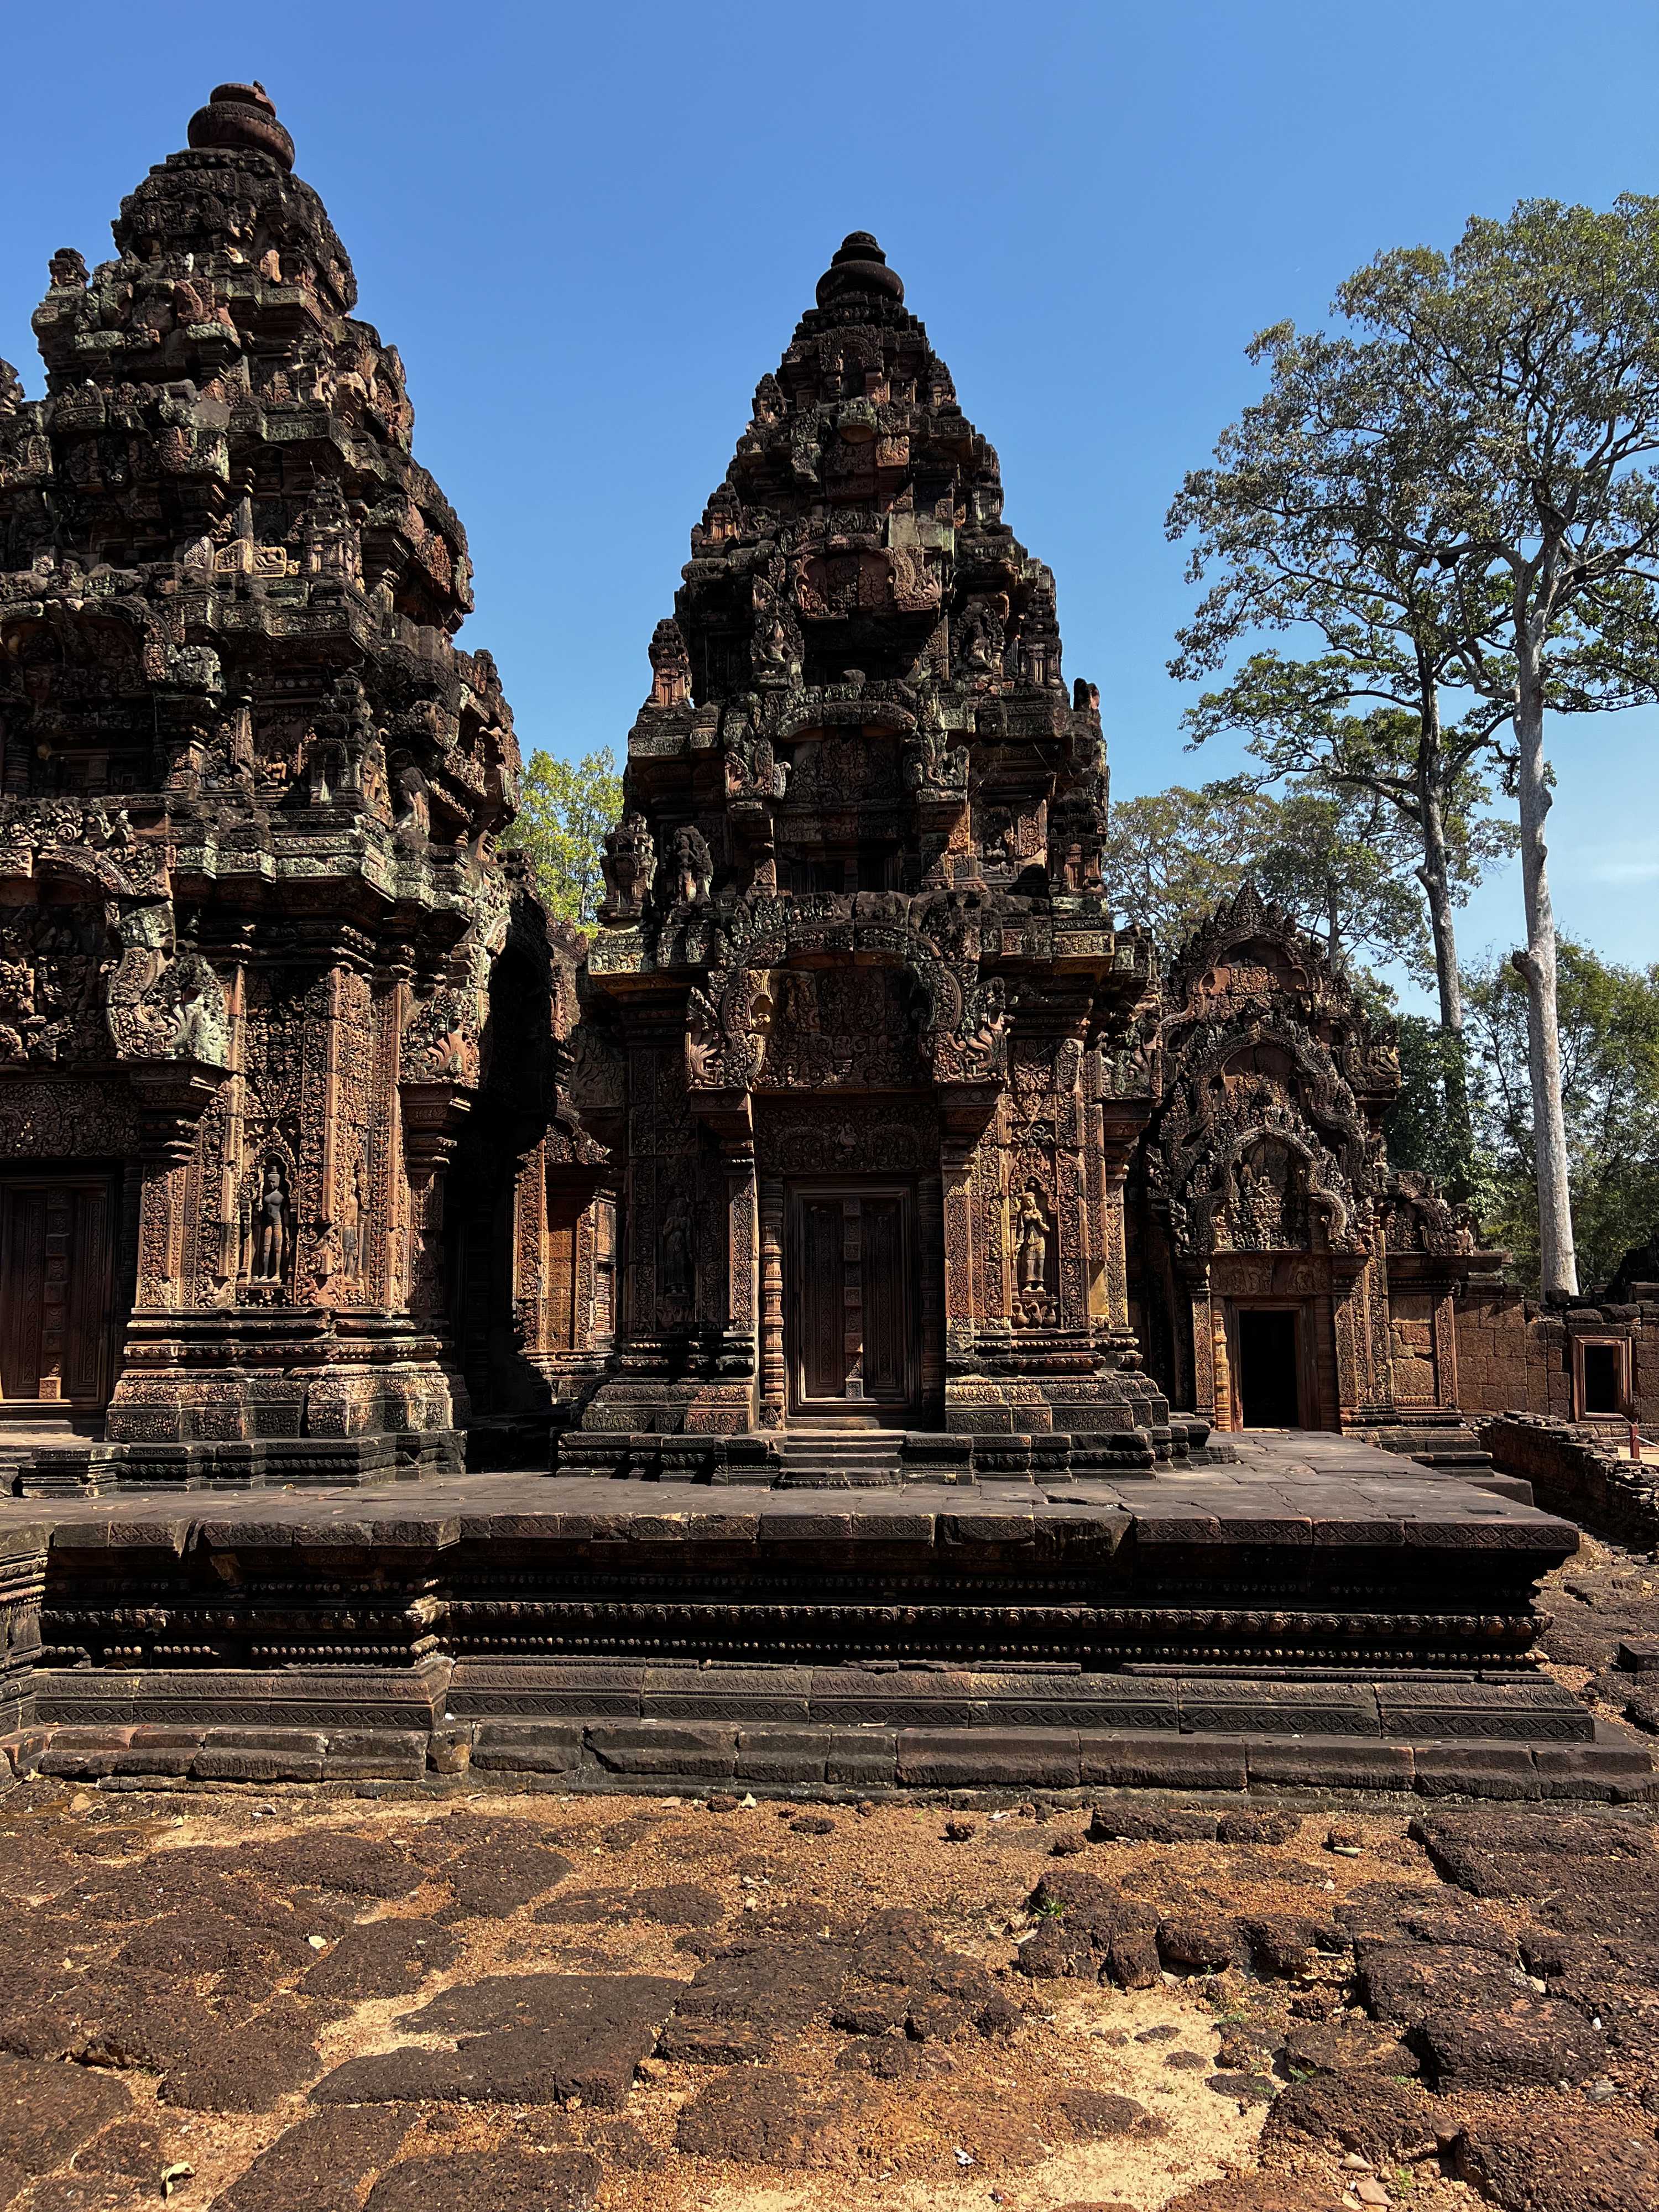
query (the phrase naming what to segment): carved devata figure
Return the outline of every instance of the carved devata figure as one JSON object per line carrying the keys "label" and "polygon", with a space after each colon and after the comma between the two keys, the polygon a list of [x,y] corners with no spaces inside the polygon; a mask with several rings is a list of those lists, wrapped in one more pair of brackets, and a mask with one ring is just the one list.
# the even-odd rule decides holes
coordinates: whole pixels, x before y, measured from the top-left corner
{"label": "carved devata figure", "polygon": [[1018,1318],[1029,1326],[1049,1322],[1055,1310],[1049,1286],[1052,1228],[1036,1184],[1029,1184],[1021,1194],[1015,1224],[1015,1307]]}
{"label": "carved devata figure", "polygon": [[252,1283],[274,1285],[288,1280],[295,1245],[292,1203],[285,1170],[281,1163],[272,1159],[264,1166],[252,1208],[251,1263],[246,1273]]}
{"label": "carved devata figure", "polygon": [[684,1194],[676,1192],[663,1218],[660,1250],[660,1297],[665,1306],[679,1312],[690,1308],[693,1303],[695,1272],[692,1216]]}
{"label": "carved devata figure", "polygon": [[362,1242],[368,1218],[367,1179],[363,1158],[360,1154],[355,1162],[340,1202],[339,1231],[343,1274],[348,1281],[356,1281],[362,1273]]}

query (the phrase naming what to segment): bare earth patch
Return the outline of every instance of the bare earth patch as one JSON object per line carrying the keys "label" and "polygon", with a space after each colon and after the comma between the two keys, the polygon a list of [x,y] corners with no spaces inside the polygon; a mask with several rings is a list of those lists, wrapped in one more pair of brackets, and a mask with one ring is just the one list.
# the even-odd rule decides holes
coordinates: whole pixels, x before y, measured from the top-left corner
{"label": "bare earth patch", "polygon": [[[1002,2203],[1028,2212],[1352,2212],[1386,2203],[1538,2212],[1659,2212],[1659,1859],[1645,1814],[1502,1804],[1229,1808],[1124,1796],[1097,1806],[740,1803],[465,1791],[445,1800],[109,1795],[30,1784],[0,1802],[0,1887],[15,1933],[0,1970],[0,2201],[26,2212],[122,2212],[162,2198],[177,2212],[402,2212],[491,2203],[544,2212],[778,2212],[844,2203],[906,2212]],[[1638,1673],[1616,1665],[1659,1620],[1659,1578],[1647,1564],[1589,1544],[1553,1596],[1560,1678],[1607,1711],[1638,1694]]]}

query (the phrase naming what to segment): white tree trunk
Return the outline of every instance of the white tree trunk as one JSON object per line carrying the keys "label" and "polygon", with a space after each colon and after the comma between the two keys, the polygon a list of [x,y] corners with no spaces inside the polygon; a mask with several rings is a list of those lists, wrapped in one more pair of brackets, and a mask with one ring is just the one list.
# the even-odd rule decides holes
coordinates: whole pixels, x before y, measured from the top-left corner
{"label": "white tree trunk", "polygon": [[1552,799],[1544,775],[1542,657],[1529,637],[1521,651],[1515,724],[1518,751],[1521,854],[1528,945],[1512,961],[1528,985],[1528,1054],[1540,1224],[1541,1289],[1546,1299],[1571,1297],[1578,1290],[1561,1083],[1557,1012],[1556,938],[1547,879],[1544,825]]}
{"label": "white tree trunk", "polygon": [[1444,823],[1444,761],[1440,744],[1437,705],[1431,685],[1427,688],[1419,760],[1418,798],[1424,860],[1417,873],[1424,888],[1429,909],[1443,1035],[1447,1048],[1443,1078],[1447,1106],[1460,1156],[1462,1175],[1468,1175],[1474,1151],[1466,1063],[1463,1055],[1463,1018]]}

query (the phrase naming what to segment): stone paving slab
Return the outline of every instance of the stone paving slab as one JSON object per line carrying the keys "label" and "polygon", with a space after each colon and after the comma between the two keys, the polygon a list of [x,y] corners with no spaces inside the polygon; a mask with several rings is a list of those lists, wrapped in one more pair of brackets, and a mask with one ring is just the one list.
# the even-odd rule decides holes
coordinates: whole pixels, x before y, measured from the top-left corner
{"label": "stone paving slab", "polygon": [[1570,1522],[1455,1478],[1401,1478],[1389,1455],[1352,1445],[1340,1470],[1310,1468],[1304,1478],[1279,1464],[1253,1476],[1227,1468],[1160,1479],[1153,1489],[1093,1481],[1048,1490],[1031,1485],[914,1485],[827,1506],[823,1492],[768,1491],[750,1507],[732,1509],[705,1486],[668,1482],[634,1485],[593,1478],[479,1474],[385,1492],[258,1492],[242,1504],[224,1493],[160,1500],[154,1492],[128,1492],[87,1500],[0,1499],[0,1547],[12,1555],[47,1547],[58,1551],[309,1547],[427,1550],[483,1540],[768,1545],[865,1540],[917,1543],[1026,1540],[1042,1528],[1108,1528],[1115,1518],[1143,1544],[1233,1540],[1291,1545],[1334,1540],[1315,1530],[1379,1532],[1394,1524],[1407,1544],[1448,1540],[1547,1550],[1577,1542]]}
{"label": "stone paving slab", "polygon": [[[1650,2212],[1659,2200],[1649,2091],[1658,1864],[1647,1808],[1551,1804],[1540,1755],[1494,1758],[1489,1773],[1514,1802],[1451,1807],[1412,1788],[1413,1755],[1391,1755],[1382,1795],[1338,1809],[1272,1786],[1255,1744],[1036,1743],[996,1730],[978,1747],[1008,1778],[997,1790],[957,1788],[962,1735],[915,1729],[882,1738],[885,1758],[923,1794],[884,1802],[822,1778],[744,1797],[714,1775],[689,1785],[625,1775],[626,1804],[558,1771],[371,1801],[265,1788],[194,1796],[38,1779],[0,1804],[0,1883],[20,1932],[0,2014],[0,2174],[35,2212],[118,2212],[168,2187],[179,2212],[356,2211],[672,2212],[794,2195],[896,2212],[948,2193],[1049,2207],[1133,2201],[1172,2212],[1334,2212],[1368,2171],[1425,2212],[1458,2212],[1474,2179],[1508,2212],[1546,2205]],[[1375,1768],[1390,1747],[1348,1745]]]}

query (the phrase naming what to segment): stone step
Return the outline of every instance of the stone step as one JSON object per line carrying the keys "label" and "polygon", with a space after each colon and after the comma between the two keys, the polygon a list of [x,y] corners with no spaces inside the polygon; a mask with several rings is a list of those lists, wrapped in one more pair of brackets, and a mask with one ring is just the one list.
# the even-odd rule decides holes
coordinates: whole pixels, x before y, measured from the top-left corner
{"label": "stone step", "polygon": [[784,1474],[773,1486],[780,1492],[813,1491],[841,1492],[896,1490],[903,1487],[902,1479],[896,1473],[876,1472],[860,1474],[844,1471],[806,1471]]}
{"label": "stone step", "polygon": [[780,1458],[784,1465],[899,1465],[900,1455],[897,1447],[838,1449],[823,1447],[781,1450]]}
{"label": "stone step", "polygon": [[0,1492],[30,1495],[75,1494],[89,1489],[88,1463],[98,1424],[88,1422],[76,1423],[67,1415],[61,1417],[10,1418],[0,1422]]}
{"label": "stone step", "polygon": [[902,1438],[889,1432],[853,1431],[796,1432],[784,1436],[778,1446],[781,1471],[776,1487],[782,1489],[857,1489],[896,1488],[902,1486]]}
{"label": "stone step", "polygon": [[801,1726],[976,1730],[983,1728],[1150,1737],[1340,1738],[1358,1745],[1590,1743],[1597,1726],[1583,1703],[1546,1675],[1375,1674],[1365,1679],[1312,1680],[1244,1675],[1133,1675],[1054,1665],[700,1663],[694,1660],[554,1659],[507,1654],[458,1659],[444,1686],[405,1676],[377,1680],[374,1669],[288,1667],[278,1674],[232,1668],[85,1669],[47,1663],[34,1676],[34,1715],[42,1723],[78,1728],[167,1723],[212,1727],[245,1725],[284,1705],[286,1726],[411,1727],[416,1711],[460,1723],[501,1722],[522,1713],[562,1720],[696,1727],[781,1722]]}
{"label": "stone step", "polygon": [[[837,1796],[986,1790],[1114,1793],[1146,1790],[1231,1796],[1333,1791],[1550,1802],[1650,1803],[1656,1784],[1649,1747],[1628,1731],[1599,1723],[1590,1741],[1480,1742],[1419,1735],[1405,1743],[1315,1733],[1302,1736],[1018,1726],[871,1726],[767,1720],[644,1720],[571,1715],[563,1717],[449,1720],[433,1729],[211,1727],[182,1723],[24,1727],[0,1741],[0,1754],[18,1778],[38,1773],[117,1791],[216,1790],[355,1782],[360,1793],[416,1784],[450,1791],[471,1766],[471,1787],[699,1793],[713,1785]],[[1109,1832],[1111,1814],[1097,1811],[1097,1826]]]}
{"label": "stone step", "polygon": [[820,1447],[781,1451],[780,1462],[787,1467],[809,1466],[882,1467],[898,1468],[901,1456],[897,1448],[835,1449]]}
{"label": "stone step", "polygon": [[787,1432],[779,1443],[781,1455],[806,1454],[857,1455],[874,1453],[896,1456],[902,1449],[902,1438],[890,1432],[859,1430],[849,1432],[824,1431]]}

